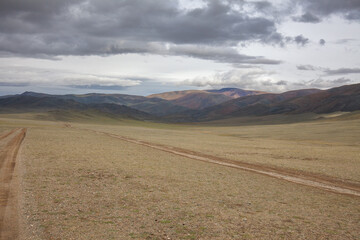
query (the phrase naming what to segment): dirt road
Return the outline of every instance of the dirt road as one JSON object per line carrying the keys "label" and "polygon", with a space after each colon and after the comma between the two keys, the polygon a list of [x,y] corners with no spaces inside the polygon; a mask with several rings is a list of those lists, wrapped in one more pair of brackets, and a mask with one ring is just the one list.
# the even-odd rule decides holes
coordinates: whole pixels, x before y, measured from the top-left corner
{"label": "dirt road", "polygon": [[13,189],[17,187],[13,182],[13,179],[17,156],[22,142],[25,137],[26,133],[26,129],[15,129],[1,136],[0,135],[0,140],[5,143],[3,148],[0,153],[0,239],[4,240],[7,239],[18,239],[18,226],[16,196],[17,189]]}
{"label": "dirt road", "polygon": [[157,144],[109,133],[86,129],[82,129],[116,138],[132,143],[152,148],[185,157],[205,162],[211,163],[243,170],[256,173],[283,180],[294,183],[317,188],[336,193],[353,196],[360,197],[360,184],[349,182],[331,177],[311,173],[288,169],[279,168],[270,166],[266,166],[258,164],[245,163],[215,156],[208,155],[175,147]]}

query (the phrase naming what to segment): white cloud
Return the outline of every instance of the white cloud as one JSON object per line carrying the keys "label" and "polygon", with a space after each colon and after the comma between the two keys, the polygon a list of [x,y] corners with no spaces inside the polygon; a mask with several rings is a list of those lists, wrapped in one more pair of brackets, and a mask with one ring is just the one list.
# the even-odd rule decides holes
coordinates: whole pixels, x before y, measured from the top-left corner
{"label": "white cloud", "polygon": [[239,88],[251,90],[259,90],[273,92],[279,92],[283,91],[287,89],[287,82],[283,80],[276,79],[273,72],[266,71],[260,68],[253,68],[248,69],[244,68],[240,69],[235,69],[228,71],[223,72],[219,72],[215,74],[207,76],[199,76],[192,79],[188,79],[180,83],[183,84],[206,88],[238,87]]}
{"label": "white cloud", "polygon": [[28,85],[55,86],[69,86],[73,85],[82,86],[86,86],[95,85],[107,87],[115,86],[128,87],[135,86],[141,84],[141,80],[136,79],[132,79],[128,77],[124,76],[109,76],[95,75],[75,72],[55,70],[56,69],[46,69],[26,67],[0,67],[0,71],[2,72],[2,78],[1,82],[4,84],[7,83],[10,85],[16,86],[16,84]]}

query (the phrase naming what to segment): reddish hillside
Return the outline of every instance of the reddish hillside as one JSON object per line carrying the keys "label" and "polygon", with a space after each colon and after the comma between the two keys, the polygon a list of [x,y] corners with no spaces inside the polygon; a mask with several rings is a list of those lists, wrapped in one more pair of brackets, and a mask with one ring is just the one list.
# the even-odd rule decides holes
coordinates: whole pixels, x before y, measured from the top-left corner
{"label": "reddish hillside", "polygon": [[294,113],[302,113],[306,112],[323,113],[327,113],[339,111],[349,112],[353,111],[360,110],[360,84],[356,84],[352,85],[348,85],[330,89],[325,91],[310,95],[308,97],[296,99],[290,102],[293,105],[297,107]]}
{"label": "reddish hillside", "polygon": [[166,100],[174,100],[185,96],[189,94],[194,93],[204,92],[206,91],[198,90],[186,90],[182,91],[177,91],[167,92],[155,94],[153,94],[146,97],[151,98],[158,98]]}
{"label": "reddish hillside", "polygon": [[178,91],[168,92],[157,94],[149,95],[148,98],[159,98],[163,99],[168,100],[177,105],[192,109],[202,109],[220,104],[229,100],[251,95],[256,95],[263,94],[266,92],[244,90],[236,88],[224,88],[217,90],[192,90]]}
{"label": "reddish hillside", "polygon": [[266,115],[273,114],[290,112],[295,110],[297,108],[291,102],[292,100],[300,98],[304,98],[313,94],[321,93],[321,90],[315,89],[305,89],[303,90],[299,90],[291,91],[279,94],[266,94],[247,96],[231,100],[218,105],[207,108],[200,111],[192,112],[190,111],[181,116],[177,115],[177,118],[183,119],[186,121],[187,119],[192,120],[207,120],[218,119],[236,116],[243,116]]}

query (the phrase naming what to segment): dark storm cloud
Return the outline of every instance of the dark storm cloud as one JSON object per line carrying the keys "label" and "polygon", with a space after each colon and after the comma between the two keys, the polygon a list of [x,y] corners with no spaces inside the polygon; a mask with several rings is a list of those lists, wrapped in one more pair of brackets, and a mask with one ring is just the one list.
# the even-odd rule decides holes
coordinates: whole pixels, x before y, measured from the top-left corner
{"label": "dark storm cloud", "polygon": [[311,0],[298,0],[297,3],[303,8],[305,12],[309,11],[319,17],[326,17],[335,14],[339,15],[349,20],[355,20],[360,21],[360,0],[315,0],[317,1]]}
{"label": "dark storm cloud", "polygon": [[240,63],[263,64],[279,64],[282,62],[277,60],[272,60],[260,57],[249,56],[240,54],[235,50],[231,48],[226,48],[204,47],[200,47],[189,45],[179,45],[181,46],[176,46],[169,49],[169,53],[174,55],[178,55],[182,54],[191,57],[210,60],[212,59],[218,62],[229,62],[237,64]]}
{"label": "dark storm cloud", "polygon": [[355,74],[359,74],[360,72],[360,68],[341,68],[339,69],[328,69],[323,72],[327,74],[328,75],[338,75]]}
{"label": "dark storm cloud", "polygon": [[[235,52],[228,54],[211,53],[212,50],[200,53],[189,49],[203,46],[227,49],[241,42],[260,42],[268,44],[281,44],[284,38],[277,30],[274,20],[264,16],[254,16],[239,8],[235,10],[233,6],[234,2],[239,6],[252,4],[253,11],[264,11],[272,6],[266,1],[251,3],[244,1],[225,1],[215,0],[207,1],[203,7],[189,10],[182,9],[177,1],[161,0],[152,1],[134,0],[104,0],[100,1],[92,0],[34,0],[30,1],[18,0],[2,0],[0,4],[0,54],[9,56],[9,54],[34,57],[50,57],[65,55],[102,55],[136,53],[187,56],[218,61],[218,62],[239,63],[275,64],[277,61],[242,55]],[[172,47],[168,48],[169,43]]]}
{"label": "dark storm cloud", "polygon": [[313,14],[309,12],[307,12],[302,15],[298,17],[293,17],[293,20],[298,22],[313,23],[319,23],[321,21],[320,18],[319,18]]}

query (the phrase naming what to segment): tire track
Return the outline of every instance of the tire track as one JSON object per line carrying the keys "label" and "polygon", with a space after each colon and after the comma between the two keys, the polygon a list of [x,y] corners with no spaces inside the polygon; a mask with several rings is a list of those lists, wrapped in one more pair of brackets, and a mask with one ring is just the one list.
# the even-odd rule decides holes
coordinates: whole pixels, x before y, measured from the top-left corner
{"label": "tire track", "polygon": [[157,144],[109,133],[87,129],[77,128],[81,130],[85,130],[105,135],[135,144],[144,146],[192,159],[210,163],[225,166],[259,174],[279,179],[298,184],[313,187],[335,193],[352,196],[360,197],[360,184],[345,181],[328,176],[322,176],[310,173],[273,167],[265,166],[258,164],[254,164],[237,161],[204,154],[175,147]]}
{"label": "tire track", "polygon": [[0,136],[0,140],[3,140],[4,139],[19,129],[14,129]]}
{"label": "tire track", "polygon": [[[13,213],[7,215],[7,210],[11,211],[15,208],[8,207],[12,204],[10,195],[11,189],[11,184],[16,163],[17,156],[21,145],[25,137],[26,133],[26,129],[21,129],[19,133],[18,133],[5,145],[3,153],[0,156],[0,239],[14,239],[15,236],[17,236],[17,219],[13,219],[13,217],[9,219],[6,215],[12,216],[18,215]],[[5,229],[4,226],[5,222],[8,226],[10,222],[12,225],[11,229]],[[16,129],[12,133],[20,130]]]}

